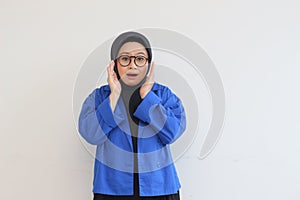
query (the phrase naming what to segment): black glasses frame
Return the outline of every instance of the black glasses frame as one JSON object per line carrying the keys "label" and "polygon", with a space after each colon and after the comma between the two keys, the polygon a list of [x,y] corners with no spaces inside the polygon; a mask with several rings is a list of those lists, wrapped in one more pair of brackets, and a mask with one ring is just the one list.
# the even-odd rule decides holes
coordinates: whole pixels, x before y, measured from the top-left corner
{"label": "black glasses frame", "polygon": [[[125,67],[129,66],[132,60],[132,58],[134,58],[134,62],[136,66],[141,67],[145,66],[147,63],[149,59],[144,56],[138,55],[140,56],[134,56],[122,55],[118,57],[117,60],[121,66]],[[123,56],[129,57],[130,60],[128,64],[126,65],[122,65],[120,61],[118,60],[123,57],[125,57]],[[136,58],[139,58],[137,57],[142,57],[146,59],[146,61],[144,65],[141,65],[141,66],[136,63]]]}

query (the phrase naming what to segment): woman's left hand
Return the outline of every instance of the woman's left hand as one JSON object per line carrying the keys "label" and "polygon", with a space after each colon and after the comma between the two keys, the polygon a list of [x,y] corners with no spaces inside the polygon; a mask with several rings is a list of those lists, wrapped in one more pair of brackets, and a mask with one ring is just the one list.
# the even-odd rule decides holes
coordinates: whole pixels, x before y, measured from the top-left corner
{"label": "woman's left hand", "polygon": [[141,86],[140,91],[140,95],[143,100],[144,98],[151,90],[153,86],[154,82],[154,63],[152,60],[152,63],[150,71],[149,76],[147,76],[145,83]]}

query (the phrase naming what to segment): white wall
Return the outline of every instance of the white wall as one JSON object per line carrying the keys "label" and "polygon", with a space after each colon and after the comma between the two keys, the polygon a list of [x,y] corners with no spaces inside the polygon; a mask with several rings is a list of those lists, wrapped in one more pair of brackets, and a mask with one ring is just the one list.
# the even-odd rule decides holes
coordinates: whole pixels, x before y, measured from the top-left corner
{"label": "white wall", "polygon": [[72,103],[74,82],[82,64],[89,54],[103,42],[115,35],[126,30],[147,27],[155,27],[173,30],[188,36],[201,45],[212,59],[222,78],[226,95],[226,122],[222,136],[213,152],[204,161],[197,158],[200,147],[194,144],[176,164],[182,184],[181,197],[185,200],[217,200],[284,199],[295,200],[300,198],[300,163],[299,154],[300,128],[299,83],[300,46],[299,5],[297,1],[278,1],[264,0],[240,1],[236,0],[226,1],[217,0],[203,1],[156,0],[150,1],[62,1],[54,0],[42,1],[32,0],[26,1],[0,0],[0,86],[1,90],[0,163],[0,199],[10,200],[25,199],[63,200],[68,199],[78,200],[91,199],[93,157],[88,154],[79,139],[73,117]]}

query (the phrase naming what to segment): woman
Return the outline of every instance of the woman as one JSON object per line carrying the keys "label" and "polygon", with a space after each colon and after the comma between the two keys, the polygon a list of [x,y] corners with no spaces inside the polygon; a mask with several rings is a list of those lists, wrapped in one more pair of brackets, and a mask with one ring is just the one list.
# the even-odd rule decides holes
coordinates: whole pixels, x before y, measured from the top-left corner
{"label": "woman", "polygon": [[97,146],[94,170],[94,177],[93,186],[94,200],[107,199],[117,199],[124,200],[137,199],[176,200],[180,199],[179,194],[180,184],[175,167],[172,161],[169,145],[177,139],[184,132],[186,125],[185,112],[180,100],[169,88],[158,83],[154,82],[154,62],[152,62],[152,50],[148,39],[142,34],[130,31],[121,34],[113,41],[111,49],[111,61],[107,69],[108,76],[107,80],[108,84],[94,90],[84,101],[79,118],[79,132],[86,141]]}

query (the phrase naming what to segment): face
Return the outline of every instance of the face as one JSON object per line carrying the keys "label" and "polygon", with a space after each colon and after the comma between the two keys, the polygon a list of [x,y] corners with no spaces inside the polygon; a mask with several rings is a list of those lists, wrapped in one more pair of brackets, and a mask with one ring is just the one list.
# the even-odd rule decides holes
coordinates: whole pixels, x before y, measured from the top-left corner
{"label": "face", "polygon": [[[118,60],[117,62],[117,66],[119,74],[122,80],[125,84],[130,86],[134,86],[141,82],[146,75],[148,68],[148,62],[146,62],[146,64],[142,66],[137,66],[134,61],[134,57],[131,57],[131,61],[129,65],[125,67],[120,64]],[[137,42],[126,42],[120,49],[118,55],[118,57],[123,55],[134,56],[143,56],[147,58],[148,58],[148,54],[144,46],[141,44]]]}

